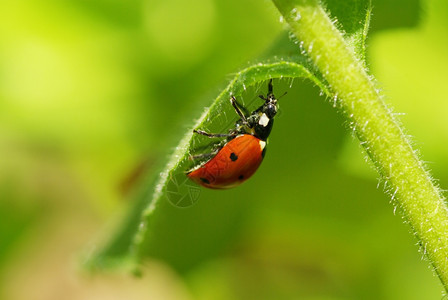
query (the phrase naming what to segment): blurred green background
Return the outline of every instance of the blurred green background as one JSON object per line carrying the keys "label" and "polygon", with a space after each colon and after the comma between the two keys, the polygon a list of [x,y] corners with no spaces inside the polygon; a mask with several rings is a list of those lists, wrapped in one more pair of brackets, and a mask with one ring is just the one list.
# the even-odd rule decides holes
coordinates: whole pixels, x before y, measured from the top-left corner
{"label": "blurred green background", "polygon": [[[2,0],[0,9],[0,299],[394,299],[441,299],[441,286],[418,251],[415,240],[384,194],[382,185],[340,116],[309,82],[276,80],[276,93],[289,92],[281,101],[281,113],[271,136],[266,160],[252,179],[237,189],[220,192],[203,190],[194,210],[218,203],[238,217],[239,223],[219,242],[219,249],[181,275],[168,264],[153,260],[146,262],[142,279],[123,274],[88,276],[78,270],[80,253],[131,204],[129,194],[140,170],[153,171],[167,156],[192,123],[238,70],[256,61],[271,49],[283,47],[285,33],[277,12],[270,1],[240,0],[67,0]],[[368,42],[368,64],[394,111],[405,113],[400,119],[443,190],[448,183],[448,98],[448,3],[442,0],[412,1],[373,1],[372,30]],[[203,226],[214,229],[212,219]]]}

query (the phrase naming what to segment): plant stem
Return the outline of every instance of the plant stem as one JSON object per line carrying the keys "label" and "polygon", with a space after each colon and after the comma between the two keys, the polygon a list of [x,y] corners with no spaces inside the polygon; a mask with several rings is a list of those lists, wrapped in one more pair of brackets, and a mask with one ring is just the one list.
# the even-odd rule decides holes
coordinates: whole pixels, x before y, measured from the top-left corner
{"label": "plant stem", "polygon": [[433,183],[428,173],[410,145],[408,140],[384,103],[374,84],[360,61],[357,60],[353,51],[345,42],[342,35],[334,25],[317,0],[272,0],[289,24],[292,31],[301,42],[308,55],[326,79],[335,95],[335,103],[339,104],[349,119],[351,126],[386,183],[394,205],[398,206],[403,214],[405,219],[411,226],[424,252],[448,292],[448,210],[438,189]]}

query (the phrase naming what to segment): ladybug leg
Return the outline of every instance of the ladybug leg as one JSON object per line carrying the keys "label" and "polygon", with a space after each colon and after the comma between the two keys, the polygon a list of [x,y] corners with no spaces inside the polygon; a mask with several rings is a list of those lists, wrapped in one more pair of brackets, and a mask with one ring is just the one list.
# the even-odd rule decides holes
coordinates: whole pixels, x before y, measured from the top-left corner
{"label": "ladybug leg", "polygon": [[195,160],[200,159],[214,157],[212,156],[216,155],[216,152],[212,152],[210,153],[206,153],[194,155],[190,155],[189,158],[191,160]]}
{"label": "ladybug leg", "polygon": [[268,84],[268,95],[273,94],[273,79],[271,78]]}
{"label": "ladybug leg", "polygon": [[243,112],[238,105],[234,96],[232,96],[230,100],[230,101],[236,112],[240,117],[243,122],[246,123],[247,123],[247,121],[246,117]]}
{"label": "ladybug leg", "polygon": [[235,137],[236,135],[235,133],[231,133],[227,134],[223,133],[210,133],[200,130],[198,130],[194,129],[193,132],[198,134],[206,136],[210,138],[223,137]]}
{"label": "ladybug leg", "polygon": [[269,95],[273,95],[273,82],[272,84],[273,79],[271,78],[268,84],[268,92],[268,97],[265,97],[264,95],[259,95],[259,99],[260,98],[266,101],[269,101],[269,98],[268,100]]}

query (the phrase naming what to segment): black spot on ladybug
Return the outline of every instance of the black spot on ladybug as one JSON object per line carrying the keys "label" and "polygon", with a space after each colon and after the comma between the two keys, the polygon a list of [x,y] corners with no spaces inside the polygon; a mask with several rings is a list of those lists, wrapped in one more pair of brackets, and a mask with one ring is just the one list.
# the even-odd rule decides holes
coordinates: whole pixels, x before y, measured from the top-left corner
{"label": "black spot on ladybug", "polygon": [[262,158],[264,158],[266,151],[267,147],[265,147],[262,152]]}
{"label": "black spot on ladybug", "polygon": [[230,158],[232,161],[236,161],[238,158],[238,156],[234,153],[233,152],[230,154]]}
{"label": "black spot on ladybug", "polygon": [[244,179],[244,175],[241,175],[237,178],[240,180]]}
{"label": "black spot on ladybug", "polygon": [[201,176],[200,180],[205,183],[208,184],[210,184],[209,180],[205,178],[202,178]]}

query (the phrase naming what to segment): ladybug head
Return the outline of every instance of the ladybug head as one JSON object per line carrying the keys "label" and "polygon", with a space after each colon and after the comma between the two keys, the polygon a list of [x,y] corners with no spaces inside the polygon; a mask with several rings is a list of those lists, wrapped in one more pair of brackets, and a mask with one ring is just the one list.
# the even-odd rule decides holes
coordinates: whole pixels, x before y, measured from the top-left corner
{"label": "ladybug head", "polygon": [[267,99],[264,105],[263,104],[262,112],[266,114],[268,118],[272,119],[276,114],[278,109],[277,104],[277,99],[275,99],[274,95],[268,95]]}

